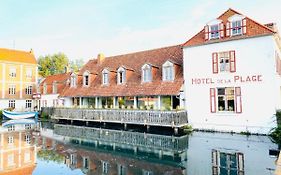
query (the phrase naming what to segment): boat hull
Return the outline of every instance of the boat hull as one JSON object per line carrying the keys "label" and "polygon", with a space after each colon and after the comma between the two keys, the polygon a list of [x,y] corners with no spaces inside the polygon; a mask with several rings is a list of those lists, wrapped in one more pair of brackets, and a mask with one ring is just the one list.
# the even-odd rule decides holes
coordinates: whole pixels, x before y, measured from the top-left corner
{"label": "boat hull", "polygon": [[37,116],[37,112],[12,112],[4,110],[3,112],[3,116],[7,118],[7,119],[11,119],[15,120],[20,119],[35,118]]}

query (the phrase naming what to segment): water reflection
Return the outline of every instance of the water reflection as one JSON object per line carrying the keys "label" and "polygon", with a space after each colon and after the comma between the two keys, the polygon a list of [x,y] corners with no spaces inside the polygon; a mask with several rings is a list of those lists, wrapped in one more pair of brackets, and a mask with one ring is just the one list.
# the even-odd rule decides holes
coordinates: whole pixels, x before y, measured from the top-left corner
{"label": "water reflection", "polygon": [[0,129],[1,138],[0,146],[0,175],[26,175],[30,174],[37,175],[46,174],[89,175],[159,175],[227,175],[276,174],[280,173],[281,160],[277,160],[277,157],[271,156],[269,150],[278,150],[277,145],[271,142],[269,138],[265,136],[248,136],[217,133],[209,133],[195,132],[190,135],[177,136],[118,130],[61,124],[43,123],[37,123],[34,121],[22,121],[10,121],[3,123]]}
{"label": "water reflection", "polygon": [[35,144],[36,140],[33,136],[35,133],[36,126],[34,120],[25,120],[27,121],[19,120],[9,120],[11,121],[4,122],[0,128],[1,139],[0,142],[1,147],[0,156],[0,174],[6,175],[10,174],[25,175],[33,174],[32,173],[36,165],[36,160],[37,148]]}

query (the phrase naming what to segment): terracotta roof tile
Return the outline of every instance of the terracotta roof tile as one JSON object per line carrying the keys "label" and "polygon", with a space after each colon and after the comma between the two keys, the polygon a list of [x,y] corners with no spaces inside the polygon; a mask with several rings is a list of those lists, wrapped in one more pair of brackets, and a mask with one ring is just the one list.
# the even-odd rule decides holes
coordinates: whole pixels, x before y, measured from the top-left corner
{"label": "terracotta roof tile", "polygon": [[56,75],[47,76],[40,84],[40,90],[42,94],[43,90],[43,87],[45,83],[47,86],[47,94],[52,94],[53,86],[53,82],[55,82],[56,80],[57,86],[57,92],[60,93],[63,91],[67,84],[67,80],[70,78],[71,72],[67,72],[69,73],[56,74]]}
{"label": "terracotta roof tile", "polygon": [[[208,44],[226,41],[241,39],[259,36],[261,36],[273,34],[275,33],[272,29],[253,20],[248,17],[246,17],[247,21],[246,25],[247,29],[247,33],[239,36],[231,37],[226,37],[226,36],[222,38],[211,40],[205,40],[205,33],[204,29],[203,29],[190,39],[182,45],[185,46],[194,46],[199,45]],[[217,18],[218,19],[222,20],[222,21],[225,27],[228,19],[228,18],[236,14],[241,15],[243,15],[242,14],[230,8]]]}
{"label": "terracotta roof tile", "polygon": [[[79,71],[79,75],[81,75],[87,70],[91,72],[98,72],[94,79],[90,80],[90,87],[83,87],[82,82],[82,77],[78,79],[78,86],[75,88],[67,87],[61,95],[62,96],[72,96],[70,97],[79,96],[132,96],[139,95],[137,96],[146,95],[175,95],[179,94],[180,89],[183,83],[183,74],[182,70],[183,60],[183,54],[182,50],[181,45],[176,45],[152,50],[144,51],[122,55],[107,57],[99,64],[96,60],[91,60]],[[116,72],[110,72],[111,76],[109,81],[109,85],[102,85],[102,71],[105,67],[111,70],[117,70],[121,66],[127,67],[132,70],[128,76],[125,84],[120,85],[116,82],[117,76]],[[168,60],[175,62],[180,65],[178,70],[177,68],[177,73],[173,82],[162,82],[162,65]],[[148,83],[141,83],[141,67],[147,63],[152,64],[158,68],[155,68],[156,72],[153,77],[153,81]]]}
{"label": "terracotta roof tile", "polygon": [[18,62],[22,63],[37,64],[36,60],[33,54],[34,53],[22,51],[16,50],[7,49],[3,48],[0,48],[0,61]]}

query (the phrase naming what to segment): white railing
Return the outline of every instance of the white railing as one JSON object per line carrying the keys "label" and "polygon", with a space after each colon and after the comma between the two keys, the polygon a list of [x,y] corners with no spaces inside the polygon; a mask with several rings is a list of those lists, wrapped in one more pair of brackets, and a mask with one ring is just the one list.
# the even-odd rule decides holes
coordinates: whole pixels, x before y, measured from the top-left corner
{"label": "white railing", "polygon": [[187,119],[187,111],[156,111],[140,110],[106,109],[87,109],[65,108],[43,108],[42,111],[50,115],[52,119],[58,119],[75,120],[88,121],[105,122],[116,123],[133,124],[137,124],[155,126],[179,127],[187,124],[188,120]]}

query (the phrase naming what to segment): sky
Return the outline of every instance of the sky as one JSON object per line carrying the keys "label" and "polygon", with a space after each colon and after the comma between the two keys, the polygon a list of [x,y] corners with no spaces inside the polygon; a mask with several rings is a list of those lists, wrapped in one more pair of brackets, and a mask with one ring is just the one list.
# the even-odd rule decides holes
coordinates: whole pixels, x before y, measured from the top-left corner
{"label": "sky", "polygon": [[81,59],[85,61],[95,58],[100,52],[107,56],[111,56],[174,45],[183,43],[200,31],[207,22],[216,18],[228,9],[231,8],[263,24],[273,22],[277,23],[279,31],[281,31],[281,0],[172,0],[0,0],[0,47],[5,48],[16,49],[28,51],[32,48],[36,57],[62,52],[66,54],[70,60]]}

